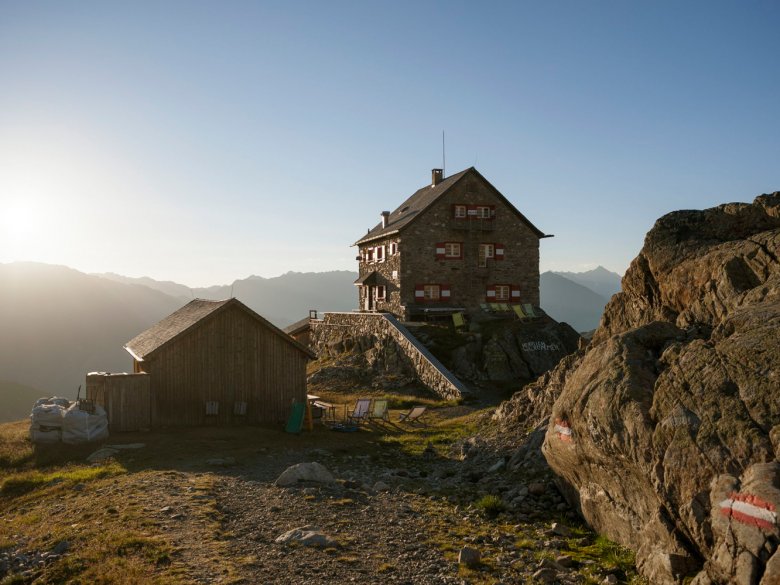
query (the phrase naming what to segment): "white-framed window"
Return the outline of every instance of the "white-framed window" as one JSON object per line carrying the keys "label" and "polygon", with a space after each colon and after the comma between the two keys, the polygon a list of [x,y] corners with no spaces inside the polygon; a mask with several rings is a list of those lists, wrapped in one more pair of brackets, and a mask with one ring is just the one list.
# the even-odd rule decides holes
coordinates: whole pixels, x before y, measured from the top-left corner
{"label": "white-framed window", "polygon": [[385,300],[386,298],[386,287],[383,285],[378,285],[375,289],[376,299],[379,300]]}
{"label": "white-framed window", "polygon": [[377,247],[376,248],[376,261],[379,262],[384,262],[385,258],[384,251],[385,253],[385,246],[379,246]]}
{"label": "white-framed window", "polygon": [[495,293],[496,291],[495,297],[496,301],[510,301],[510,285],[504,285],[498,284],[500,285],[495,285]]}
{"label": "white-framed window", "polygon": [[427,301],[436,301],[440,299],[441,294],[441,290],[439,285],[435,284],[426,284],[423,289],[424,293],[424,299]]}
{"label": "white-framed window", "polygon": [[455,205],[454,208],[454,217],[457,218],[466,218],[467,216],[467,206],[465,205]]}
{"label": "white-framed window", "polygon": [[393,255],[397,254],[398,250],[398,246],[397,242],[392,242],[390,245],[390,250],[389,254],[392,255]]}
{"label": "white-framed window", "polygon": [[492,243],[484,243],[479,245],[479,258],[495,258],[495,245]]}
{"label": "white-framed window", "polygon": [[461,244],[458,242],[446,242],[445,245],[445,258],[461,258]]}
{"label": "white-framed window", "polygon": [[489,219],[491,216],[491,210],[489,206],[476,206],[476,214],[478,218],[483,219]]}
{"label": "white-framed window", "polygon": [[374,248],[367,248],[365,251],[365,258],[366,262],[373,262],[374,260]]}

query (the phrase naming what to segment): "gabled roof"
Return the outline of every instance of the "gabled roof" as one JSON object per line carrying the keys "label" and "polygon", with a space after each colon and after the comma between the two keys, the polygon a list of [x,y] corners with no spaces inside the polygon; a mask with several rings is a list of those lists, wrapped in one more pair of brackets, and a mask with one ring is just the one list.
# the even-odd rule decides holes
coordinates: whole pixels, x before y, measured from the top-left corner
{"label": "gabled roof", "polygon": [[486,184],[495,194],[501,200],[540,238],[547,237],[542,231],[537,228],[508,200],[473,167],[447,177],[435,186],[427,185],[419,189],[388,216],[387,226],[383,228],[381,222],[352,245],[359,245],[373,240],[391,235],[399,232],[410,224],[458,182],[462,178],[468,174],[474,174]]}
{"label": "gabled roof", "polygon": [[311,317],[306,317],[284,328],[283,330],[286,334],[290,335],[294,335],[298,333],[302,332],[310,328],[311,324]]}
{"label": "gabled roof", "polygon": [[313,359],[317,356],[310,350],[294,340],[277,327],[236,299],[216,301],[196,299],[157,323],[128,342],[124,347],[136,360],[143,361],[151,356],[164,346],[179,338],[204,323],[207,319],[231,306],[235,306],[244,311],[257,321]]}

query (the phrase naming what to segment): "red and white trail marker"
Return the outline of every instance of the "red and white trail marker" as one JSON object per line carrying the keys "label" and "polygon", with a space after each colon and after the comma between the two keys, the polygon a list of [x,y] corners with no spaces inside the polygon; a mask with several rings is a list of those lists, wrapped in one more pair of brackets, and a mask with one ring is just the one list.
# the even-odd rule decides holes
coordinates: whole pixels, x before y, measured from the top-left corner
{"label": "red and white trail marker", "polygon": [[555,422],[554,431],[562,441],[571,443],[573,442],[572,431],[568,421],[560,419],[557,419]]}
{"label": "red and white trail marker", "polygon": [[733,493],[719,504],[720,513],[725,516],[730,517],[741,523],[754,526],[768,530],[773,530],[777,524],[776,506],[763,500],[757,496],[745,493]]}

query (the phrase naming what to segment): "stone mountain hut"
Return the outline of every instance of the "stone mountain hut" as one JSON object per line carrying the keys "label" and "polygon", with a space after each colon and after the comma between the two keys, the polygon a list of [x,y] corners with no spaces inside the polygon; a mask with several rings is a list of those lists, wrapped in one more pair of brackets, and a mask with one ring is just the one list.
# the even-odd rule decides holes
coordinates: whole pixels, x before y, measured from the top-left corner
{"label": "stone mountain hut", "polygon": [[315,354],[236,299],[217,301],[196,299],[129,341],[124,347],[134,359],[134,373],[148,373],[150,388],[150,426],[193,426],[206,424],[267,423],[283,422],[289,414],[292,401],[303,402],[306,398],[306,364]]}
{"label": "stone mountain hut", "polygon": [[539,306],[539,239],[550,237],[539,229],[473,167],[445,178],[441,169],[433,169],[431,183],[420,188],[393,211],[381,213],[381,222],[353,244],[358,248],[359,278],[354,282],[358,287],[359,309],[368,312],[389,312],[408,322],[436,312],[444,314],[478,307],[483,303],[528,303]]}

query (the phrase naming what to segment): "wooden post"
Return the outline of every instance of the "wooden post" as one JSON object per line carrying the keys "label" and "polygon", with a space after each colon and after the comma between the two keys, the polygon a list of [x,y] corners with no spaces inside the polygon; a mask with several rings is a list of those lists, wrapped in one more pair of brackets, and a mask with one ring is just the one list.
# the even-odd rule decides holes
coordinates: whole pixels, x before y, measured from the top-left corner
{"label": "wooden post", "polygon": [[306,430],[313,431],[313,420],[311,408],[311,401],[307,398],[306,402],[305,419]]}

